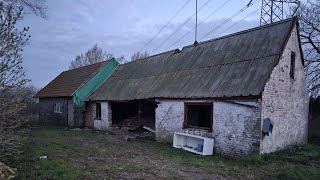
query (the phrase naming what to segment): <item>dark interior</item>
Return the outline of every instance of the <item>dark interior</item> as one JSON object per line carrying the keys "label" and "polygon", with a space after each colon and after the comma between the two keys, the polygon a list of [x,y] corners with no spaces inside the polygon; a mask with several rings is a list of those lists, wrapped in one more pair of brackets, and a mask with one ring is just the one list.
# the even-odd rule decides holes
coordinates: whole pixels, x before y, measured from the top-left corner
{"label": "dark interior", "polygon": [[155,109],[157,105],[156,104],[154,100],[132,100],[134,101],[113,102],[111,102],[112,116],[112,123],[114,126],[118,126],[120,127],[129,125],[132,126],[145,126],[149,127],[153,129],[155,128]]}
{"label": "dark interior", "polygon": [[212,104],[186,104],[185,108],[186,114],[186,123],[187,127],[194,127],[207,128],[211,128],[212,126]]}

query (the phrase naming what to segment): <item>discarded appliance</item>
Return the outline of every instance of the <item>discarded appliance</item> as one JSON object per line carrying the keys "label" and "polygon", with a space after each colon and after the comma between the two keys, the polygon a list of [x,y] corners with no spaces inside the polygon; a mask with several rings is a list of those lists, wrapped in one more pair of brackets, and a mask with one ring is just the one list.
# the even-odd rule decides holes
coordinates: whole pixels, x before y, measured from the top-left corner
{"label": "discarded appliance", "polygon": [[175,132],[174,135],[173,143],[173,147],[178,148],[180,148],[193,153],[201,155],[212,155],[213,153],[214,143],[214,139],[200,136],[190,134],[182,133]]}

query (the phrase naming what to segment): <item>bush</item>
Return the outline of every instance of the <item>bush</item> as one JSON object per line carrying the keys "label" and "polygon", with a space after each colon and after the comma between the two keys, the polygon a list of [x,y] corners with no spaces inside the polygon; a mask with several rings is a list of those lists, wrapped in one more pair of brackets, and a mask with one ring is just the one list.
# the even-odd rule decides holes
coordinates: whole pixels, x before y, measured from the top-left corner
{"label": "bush", "polygon": [[31,99],[35,92],[36,91],[31,91],[31,89],[27,87],[22,88],[1,90],[0,93],[0,154],[0,161],[3,160],[10,159],[15,156],[21,152],[20,150],[23,143],[24,138],[21,133],[18,133],[18,130],[32,119],[34,119],[36,112],[37,104],[35,100]]}

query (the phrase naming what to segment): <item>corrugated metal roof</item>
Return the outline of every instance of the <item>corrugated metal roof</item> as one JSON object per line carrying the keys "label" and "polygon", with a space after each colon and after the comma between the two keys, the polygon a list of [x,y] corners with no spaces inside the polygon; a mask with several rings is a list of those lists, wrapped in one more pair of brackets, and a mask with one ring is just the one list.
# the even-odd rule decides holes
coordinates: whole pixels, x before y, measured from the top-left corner
{"label": "corrugated metal roof", "polygon": [[35,97],[39,98],[46,97],[70,97],[85,83],[90,79],[103,67],[110,61],[108,60],[109,61],[105,61],[85,66],[66,71],[63,72],[47,85],[37,93]]}
{"label": "corrugated metal roof", "polygon": [[277,63],[292,29],[296,19],[289,19],[283,21],[247,30],[226,36],[203,42],[196,46],[191,45],[185,47],[178,53],[174,50],[163,53],[125,64],[119,66],[111,77],[96,91],[87,100],[116,100],[114,101],[141,99],[156,98],[206,98],[252,96],[256,96],[260,95],[274,67]]}

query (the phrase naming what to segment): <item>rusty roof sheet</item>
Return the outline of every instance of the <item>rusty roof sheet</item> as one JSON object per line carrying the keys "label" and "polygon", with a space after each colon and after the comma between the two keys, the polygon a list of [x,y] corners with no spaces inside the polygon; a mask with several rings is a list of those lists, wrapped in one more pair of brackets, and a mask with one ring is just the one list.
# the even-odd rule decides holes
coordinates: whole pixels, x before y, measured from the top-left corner
{"label": "rusty roof sheet", "polygon": [[59,75],[47,85],[36,94],[35,97],[39,98],[48,97],[69,97],[73,95],[79,88],[89,80],[103,67],[110,61],[108,60],[97,63],[66,71],[63,72]]}
{"label": "rusty roof sheet", "polygon": [[143,59],[128,63],[119,66],[110,78],[97,90],[86,100],[111,100],[115,101],[141,99],[156,98],[212,98],[227,97],[256,96],[260,95],[274,67],[277,63],[293,27],[296,22],[295,18],[290,19],[251,29],[203,42],[196,46],[192,45],[184,47],[180,52],[173,50]]}

